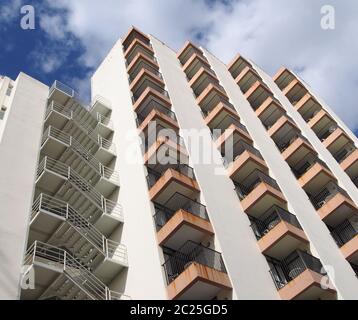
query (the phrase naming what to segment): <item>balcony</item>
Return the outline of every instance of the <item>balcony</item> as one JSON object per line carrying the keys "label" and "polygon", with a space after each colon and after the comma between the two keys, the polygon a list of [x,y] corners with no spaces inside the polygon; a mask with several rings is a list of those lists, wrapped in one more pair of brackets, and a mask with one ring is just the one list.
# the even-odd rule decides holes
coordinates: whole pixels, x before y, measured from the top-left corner
{"label": "balcony", "polygon": [[298,79],[293,79],[295,80],[291,81],[285,89],[283,89],[283,94],[286,95],[286,96],[293,106],[295,106],[308,92],[307,90],[301,83]]}
{"label": "balcony", "polygon": [[150,45],[150,40],[148,36],[136,28],[134,27],[132,27],[124,38],[123,37],[122,43],[124,51],[126,51],[128,48],[133,42],[133,41],[137,39],[141,41],[147,45]]}
{"label": "balcony", "polygon": [[150,88],[157,91],[162,94],[166,95],[165,91],[164,89],[165,85],[159,72],[155,74],[143,69],[132,82],[130,86],[133,96],[133,103],[134,103],[140,98],[144,91],[148,88]]}
{"label": "balcony", "polygon": [[105,284],[85,267],[74,257],[67,251],[51,245],[36,241],[27,249],[24,260],[24,266],[34,269],[36,275],[35,280],[35,289],[21,291],[21,300],[33,300],[37,299],[44,300],[50,299],[63,300],[109,300],[126,298],[122,294],[111,291]]}
{"label": "balcony", "polygon": [[[317,153],[310,143],[305,137],[299,134],[291,139],[289,144],[286,149],[282,152],[282,156],[291,168],[295,167],[299,168],[300,164],[306,160],[312,158],[317,158]],[[304,173],[302,172],[301,176]]]}
{"label": "balcony", "polygon": [[227,129],[230,125],[240,122],[240,119],[235,109],[230,105],[225,104],[223,103],[219,103],[211,112],[207,113],[202,113],[206,124],[211,130],[218,129],[223,130]]}
{"label": "balcony", "polygon": [[282,116],[286,113],[285,109],[281,106],[277,100],[272,97],[268,97],[262,104],[255,112],[257,116],[261,121],[266,128],[269,128],[273,126],[273,124],[277,122],[281,116]]}
{"label": "balcony", "polygon": [[273,79],[279,88],[282,90],[288,86],[296,77],[293,75],[291,71],[284,67],[281,67],[274,77],[273,78]]}
{"label": "balcony", "polygon": [[232,152],[226,152],[224,159],[224,164],[228,171],[230,178],[234,181],[240,181],[246,177],[251,173],[257,169],[263,172],[268,172],[267,166],[259,151],[241,139],[233,147]]}
{"label": "balcony", "polygon": [[235,81],[240,88],[243,94],[244,94],[258,81],[262,81],[261,77],[258,75],[256,71],[249,66],[246,66],[240,73],[236,78]]}
{"label": "balcony", "polygon": [[347,157],[342,161],[341,162],[341,166],[342,168],[351,178],[356,177],[358,176],[358,149],[355,149],[353,152],[349,153]]}
{"label": "balcony", "polygon": [[272,127],[268,128],[268,133],[279,149],[282,152],[292,143],[300,132],[300,131],[296,125],[290,117],[286,115],[284,115],[275,122]]}
{"label": "balcony", "polygon": [[330,117],[326,111],[322,109],[322,110],[315,114],[313,118],[308,122],[308,124],[322,142],[330,136],[337,128],[336,122]]}
{"label": "balcony", "polygon": [[80,97],[76,91],[70,87],[56,80],[55,80],[51,87],[49,91],[49,94],[48,101],[55,101],[61,105],[65,105],[72,99],[76,100],[76,101],[81,103],[82,102]]}
{"label": "balcony", "polygon": [[146,70],[156,75],[159,71],[159,67],[154,57],[151,58],[141,53],[138,53],[130,64],[127,68],[127,72],[129,76],[129,82],[132,83],[133,81],[142,70]]}
{"label": "balcony", "polygon": [[99,95],[96,95],[93,99],[93,100],[90,107],[90,113],[95,114],[99,113],[104,116],[108,116],[112,111],[112,106],[110,101],[103,97]]}
{"label": "balcony", "polygon": [[29,238],[28,242],[32,243],[37,240],[44,241],[48,244],[53,245],[61,244],[61,247],[71,251],[72,255],[78,259],[97,276],[103,281],[108,282],[112,280],[122,269],[128,266],[126,247],[117,242],[109,239],[98,229],[67,203],[63,201],[45,194],[40,194],[33,204],[30,223]]}
{"label": "balcony", "polygon": [[346,191],[341,188],[335,183],[331,182],[325,186],[317,193],[310,197],[312,203],[316,209],[321,219],[328,225],[332,227],[336,226],[346,219],[350,218],[353,214],[358,214],[358,209],[354,203],[350,198]]}
{"label": "balcony", "polygon": [[323,145],[329,150],[332,155],[339,153],[349,144],[354,145],[352,141],[348,136],[342,129],[338,127],[334,132],[329,135],[323,142]]}
{"label": "balcony", "polygon": [[149,112],[155,108],[160,109],[160,110],[164,108],[170,109],[171,105],[168,92],[162,89],[159,91],[155,90],[148,86],[141,95],[141,96],[134,99],[137,99],[133,105],[134,110],[137,114],[141,114],[144,116],[148,115]]}
{"label": "balcony", "polygon": [[198,71],[202,68],[203,68],[209,71],[211,70],[210,66],[206,59],[204,58],[202,54],[194,53],[187,61],[183,66],[182,68],[184,72],[185,72],[188,79],[191,80]]}
{"label": "balcony", "polygon": [[155,210],[154,220],[156,225],[158,241],[159,245],[168,247],[172,249],[177,250],[185,241],[189,239],[198,243],[202,242],[207,236],[212,236],[214,232],[208,217],[206,209],[202,204],[187,197],[177,192],[173,197],[168,200],[163,206],[157,203],[154,204]]}
{"label": "balcony", "polygon": [[210,84],[196,99],[197,103],[200,107],[204,113],[208,113],[216,107],[219,103],[223,103],[228,105],[230,104],[228,100],[229,100],[225,92],[222,88],[216,85],[212,84]]}
{"label": "balcony", "polygon": [[204,59],[206,60],[201,49],[192,43],[188,41],[187,41],[182,49],[178,52],[177,57],[183,66],[184,65],[185,65],[190,58],[195,54],[199,55],[200,56]]}
{"label": "balcony", "polygon": [[232,149],[236,144],[239,140],[244,140],[247,144],[252,144],[253,142],[245,126],[240,123],[241,122],[237,122],[233,124],[232,124],[222,133],[221,134],[221,130],[214,129],[213,133],[213,137],[216,141],[216,145],[221,151],[221,153],[226,153],[226,150],[232,150]]}
{"label": "balcony", "polygon": [[214,72],[205,68],[201,68],[194,76],[189,82],[189,86],[191,87],[196,97],[200,96],[201,93],[211,84],[219,87],[223,90],[220,85],[218,80]]}
{"label": "balcony", "polygon": [[311,94],[307,93],[298,101],[295,105],[296,110],[299,112],[306,122],[309,122],[322,108],[321,106]]}
{"label": "balcony", "polygon": [[183,164],[177,164],[166,166],[167,168],[160,172],[152,169],[148,168],[148,174],[147,179],[149,190],[149,196],[151,200],[164,205],[174,194],[179,193],[183,195],[192,199],[195,199],[200,191],[198,184],[195,179],[194,170],[187,165]]}
{"label": "balcony", "polygon": [[259,218],[250,217],[251,223],[252,221],[251,227],[253,230],[258,241],[258,244],[262,253],[276,259],[282,259],[288,255],[291,252],[303,246],[306,246],[309,242],[302,228],[295,215],[277,206],[273,206]]}
{"label": "balcony", "polygon": [[225,268],[223,260],[220,253],[211,249],[191,241],[187,241],[185,244],[169,257],[163,265],[164,270],[167,277],[167,283],[168,299],[198,300],[210,300],[214,298],[223,290],[231,290],[231,284]]}
{"label": "balcony", "polygon": [[331,233],[337,244],[340,248],[343,255],[349,262],[354,264],[358,264],[358,233],[357,222],[358,220],[356,215],[349,219],[345,220],[331,231]]}
{"label": "balcony", "polygon": [[270,97],[272,97],[272,93],[268,87],[263,83],[257,80],[245,94],[246,99],[248,100],[251,106],[255,111]]}
{"label": "balcony", "polygon": [[277,288],[281,299],[286,300],[313,300],[330,299],[334,298],[336,292],[332,285],[329,282],[327,288],[322,288],[321,283],[327,283],[323,277],[327,277],[326,272],[319,260],[308,253],[298,250],[293,252],[283,260],[279,261],[270,261],[271,268],[270,272],[273,280]]}
{"label": "balcony", "polygon": [[286,207],[286,201],[276,181],[272,178],[263,172],[259,170],[255,170],[248,176],[243,180],[239,182],[235,182],[236,189],[235,189],[240,199],[243,210],[249,215],[256,218],[261,215],[274,205],[277,205],[282,207]]}
{"label": "balcony", "polygon": [[154,52],[151,45],[138,39],[135,39],[124,52],[124,56],[126,60],[126,65],[129,66],[136,56],[140,53],[146,56],[151,59],[154,59]]}
{"label": "balcony", "polygon": [[244,58],[240,55],[237,55],[233,60],[228,66],[228,69],[234,79],[247,67],[252,67],[252,65]]}

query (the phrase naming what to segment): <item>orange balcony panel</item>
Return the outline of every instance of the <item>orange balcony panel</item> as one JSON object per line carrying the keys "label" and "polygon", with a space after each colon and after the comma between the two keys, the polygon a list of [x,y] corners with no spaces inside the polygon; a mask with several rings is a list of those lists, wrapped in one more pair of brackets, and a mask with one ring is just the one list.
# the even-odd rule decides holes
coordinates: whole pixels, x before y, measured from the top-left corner
{"label": "orange balcony panel", "polygon": [[314,117],[308,122],[308,124],[314,131],[318,131],[329,124],[330,122],[335,123],[335,122],[327,112],[323,109],[322,109],[317,113],[316,113]]}
{"label": "orange balcony panel", "polygon": [[299,113],[303,116],[306,121],[310,118],[304,115],[308,114],[312,114],[313,115],[319,111],[322,107],[310,93],[306,93],[294,106]]}
{"label": "orange balcony panel", "polygon": [[358,235],[357,235],[354,237],[349,241],[341,247],[341,251],[344,257],[351,263],[356,264],[354,265],[358,264]]}
{"label": "orange balcony panel", "polygon": [[324,283],[328,282],[323,279],[324,276],[309,269],[307,269],[292,280],[282,288],[278,290],[281,299],[286,300],[309,300],[318,299],[323,296],[330,295],[334,295],[336,292],[333,286],[331,285],[327,288],[322,288],[320,283]]}
{"label": "orange balcony panel", "polygon": [[317,162],[307,171],[299,178],[299,182],[301,187],[305,189],[305,191],[311,193],[311,191],[317,190],[321,188],[329,182],[332,181],[336,181],[336,179],[329,169],[327,168],[322,164],[318,162]]}
{"label": "orange balcony panel", "polygon": [[202,50],[197,46],[191,42],[187,41],[184,45],[182,49],[178,52],[177,57],[183,65],[189,60],[194,53],[196,53],[204,58]]}
{"label": "orange balcony panel", "polygon": [[223,133],[221,136],[219,136],[215,143],[216,143],[217,148],[221,148],[224,147],[225,143],[228,139],[232,139],[233,143],[234,146],[236,142],[241,139],[245,140],[247,143],[252,144],[253,142],[248,132],[244,131],[243,129],[239,127],[234,124],[231,124]]}
{"label": "orange balcony panel", "polygon": [[170,299],[196,300],[203,299],[212,299],[222,290],[230,290],[232,289],[230,280],[227,274],[225,273],[200,264],[196,262],[193,262],[167,287],[168,297]]}
{"label": "orange balcony panel", "polygon": [[358,149],[355,150],[355,151],[350,154],[347,158],[342,161],[341,166],[344,171],[351,177],[353,177],[357,175],[358,173]]}
{"label": "orange balcony panel", "polygon": [[201,55],[203,54],[194,53],[183,66],[182,68],[183,70],[186,74],[189,79],[191,79],[198,71],[202,67],[207,69],[210,70],[210,66],[206,59]]}
{"label": "orange balcony panel", "polygon": [[144,81],[147,81],[152,82],[164,89],[165,85],[162,79],[155,74],[145,69],[142,69],[135,78],[132,82],[130,86],[130,90],[133,92],[134,92],[139,88]]}
{"label": "orange balcony panel", "polygon": [[177,132],[179,131],[179,127],[177,121],[176,121],[167,115],[155,109],[153,109],[144,120],[138,128],[139,133],[140,132],[145,132],[148,127],[150,123],[155,122],[163,127],[174,130]]}
{"label": "orange balcony panel", "polygon": [[219,125],[222,124],[225,118],[230,117],[234,118],[236,121],[240,121],[239,115],[237,113],[233,108],[228,106],[224,103],[221,102],[209,113],[205,119],[205,124],[211,128],[218,128]]}
{"label": "orange balcony panel", "polygon": [[309,154],[313,154],[317,155],[317,153],[308,141],[301,137],[299,137],[292,143],[283,151],[282,155],[286,162],[290,165],[290,164],[294,165],[303,159]]}
{"label": "orange balcony panel", "polygon": [[288,86],[288,84],[296,78],[294,74],[288,69],[285,67],[281,67],[274,77],[273,78],[273,79],[280,89],[282,90]]}
{"label": "orange balcony panel", "polygon": [[270,121],[270,123],[273,123],[278,120],[278,118],[284,114],[285,114],[285,109],[279,104],[277,100],[272,97],[268,97],[262,104],[255,112],[258,118],[259,116],[260,120],[266,123],[266,121]]}
{"label": "orange balcony panel", "polygon": [[228,170],[229,175],[231,179],[236,180],[244,179],[246,177],[256,169],[258,169],[266,174],[268,171],[267,165],[263,159],[254,154],[249,151],[245,150],[236,160],[229,165]]}
{"label": "orange balcony panel", "polygon": [[283,89],[283,94],[286,95],[286,96],[294,106],[302,99],[307,92],[307,90],[298,79],[295,78],[294,80],[289,83],[285,89]]}
{"label": "orange balcony panel", "polygon": [[241,73],[244,68],[248,66],[252,67],[252,65],[244,58],[239,54],[228,64],[228,69],[232,76],[235,78]]}
{"label": "orange balcony panel", "polygon": [[143,106],[148,100],[152,99],[157,100],[162,104],[170,109],[171,103],[169,99],[169,98],[160,93],[156,90],[149,87],[144,90],[144,91],[135,103],[133,107],[134,111],[138,112],[142,105]]}
{"label": "orange balcony panel", "polygon": [[174,194],[178,192],[179,193],[187,197],[192,198],[192,195],[199,193],[200,189],[197,182],[193,179],[170,168],[166,170],[166,171],[149,191],[149,194],[151,201],[155,201],[163,203],[167,200]]}
{"label": "orange balcony panel", "polygon": [[250,88],[256,81],[262,81],[261,77],[258,75],[256,71],[249,66],[246,66],[240,73],[236,78],[235,81],[240,88],[243,93],[246,93]]}
{"label": "orange balcony panel", "polygon": [[246,99],[248,100],[254,110],[258,109],[265,101],[268,97],[272,96],[272,92],[270,90],[264,83],[260,81],[256,81],[251,87],[245,94]]}
{"label": "orange balcony panel", "polygon": [[136,55],[140,52],[150,57],[154,57],[154,52],[151,46],[138,39],[135,39],[124,52],[124,56],[127,61],[128,64],[130,64]]}
{"label": "orange balcony panel", "polygon": [[217,85],[210,83],[206,88],[197,98],[197,104],[203,109],[207,111],[212,110],[215,106],[221,102],[228,102],[228,98],[226,93],[222,88]]}
{"label": "orange balcony panel", "polygon": [[192,214],[180,208],[173,216],[157,233],[157,237],[159,245],[164,245],[169,247],[173,249],[177,249],[183,243],[189,239],[196,242],[200,243],[204,237],[208,235],[210,236],[214,235],[214,232],[210,222],[198,216]]}
{"label": "orange balcony panel", "polygon": [[127,73],[130,74],[131,74],[137,65],[138,63],[143,62],[149,65],[153,68],[155,69],[159,69],[159,67],[157,63],[152,59],[140,52],[139,52],[127,67]]}
{"label": "orange balcony panel", "polygon": [[205,68],[202,67],[194,76],[191,80],[190,79],[189,85],[197,96],[211,83],[215,85],[220,86],[217,78],[213,71],[210,71]]}
{"label": "orange balcony panel", "polygon": [[341,222],[350,217],[354,214],[358,214],[358,209],[352,200],[342,193],[338,192],[332,198],[328,199],[324,205],[317,211],[320,217],[326,224],[334,226],[339,224]]}
{"label": "orange balcony panel", "polygon": [[279,205],[277,206],[285,207],[287,202],[284,197],[281,191],[280,191],[275,188],[264,182],[262,182],[256,186],[254,190],[249,193],[241,202],[242,207],[245,212],[250,215],[257,218],[261,214],[265,212],[274,205]]}
{"label": "orange balcony panel", "polygon": [[306,244],[309,242],[303,230],[294,226],[289,223],[285,221],[280,221],[278,224],[260,239],[259,238],[258,244],[263,254],[267,255],[276,259],[282,259],[290,253],[301,246]]}
{"label": "orange balcony panel", "polygon": [[269,127],[268,133],[270,136],[270,137],[274,139],[275,135],[281,132],[284,134],[291,131],[293,129],[299,131],[299,130],[294,122],[285,115],[282,115],[273,125],[270,129]]}
{"label": "orange balcony panel", "polygon": [[343,147],[349,142],[351,142],[351,140],[348,136],[341,128],[338,128],[328,136],[323,142],[324,146],[332,153],[334,153],[338,151]]}
{"label": "orange balcony panel", "polygon": [[136,28],[134,27],[132,27],[125,36],[122,41],[122,44],[124,48],[128,48],[134,39],[138,39],[144,42],[150,42],[150,40],[148,36]]}

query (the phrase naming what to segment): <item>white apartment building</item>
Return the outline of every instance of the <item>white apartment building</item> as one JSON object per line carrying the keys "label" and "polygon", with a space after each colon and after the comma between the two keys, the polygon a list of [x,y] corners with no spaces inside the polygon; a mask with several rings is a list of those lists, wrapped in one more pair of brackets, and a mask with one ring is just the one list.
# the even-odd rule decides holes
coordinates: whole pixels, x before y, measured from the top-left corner
{"label": "white apartment building", "polygon": [[0,194],[2,222],[0,226],[0,299],[116,300],[121,299],[236,299],[240,300],[358,299],[358,140],[354,134],[307,84],[289,69],[283,68],[272,78],[253,62],[239,55],[227,66],[205,49],[189,42],[177,53],[154,37],[133,28],[116,43],[92,77],[92,104],[86,107],[73,89],[57,81],[50,88],[22,73],[15,81],[2,76],[0,80]]}

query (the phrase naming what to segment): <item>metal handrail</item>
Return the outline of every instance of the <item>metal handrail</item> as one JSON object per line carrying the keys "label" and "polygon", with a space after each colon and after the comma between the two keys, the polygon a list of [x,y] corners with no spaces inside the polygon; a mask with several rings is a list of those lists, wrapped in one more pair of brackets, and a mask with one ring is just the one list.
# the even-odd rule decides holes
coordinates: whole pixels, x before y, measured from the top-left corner
{"label": "metal handrail", "polygon": [[350,221],[346,219],[332,230],[331,233],[338,246],[341,247],[348,242],[358,235],[358,230],[352,225]]}
{"label": "metal handrail", "polygon": [[[250,152],[251,153],[259,158],[263,160],[263,158],[259,150],[254,147],[243,140],[241,139],[233,146],[233,150],[235,148],[237,151],[231,155],[230,153],[229,156],[227,150],[225,150],[225,155],[222,155],[224,159],[224,163],[226,167],[231,163],[235,161],[246,151]],[[239,150],[236,149],[239,148]]]}
{"label": "metal handrail", "polygon": [[[329,182],[329,183],[325,185],[317,195],[310,196],[310,200],[314,206],[316,210],[320,209],[322,207],[331,199],[339,193],[343,194],[345,197],[350,198],[347,192],[343,189],[333,182]],[[333,190],[331,190],[327,187],[330,185],[335,187],[334,188]]]}

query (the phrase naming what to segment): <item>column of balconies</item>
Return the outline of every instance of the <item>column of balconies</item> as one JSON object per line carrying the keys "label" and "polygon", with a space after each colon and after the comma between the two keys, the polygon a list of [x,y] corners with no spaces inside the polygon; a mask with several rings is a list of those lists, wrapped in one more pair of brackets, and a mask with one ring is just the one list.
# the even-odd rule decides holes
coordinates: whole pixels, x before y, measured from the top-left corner
{"label": "column of balconies", "polygon": [[154,212],[153,218],[156,226],[158,244],[162,247],[165,260],[163,267],[167,282],[168,299],[212,299],[222,291],[231,288],[220,254],[199,244],[213,237],[214,233],[207,214],[205,206],[200,203],[200,189],[195,177],[194,170],[189,165],[189,157],[183,140],[179,135],[179,126],[167,91],[149,37],[133,27],[122,42],[127,68],[129,85],[132,93],[133,108],[136,115],[138,131],[141,137],[144,163],[146,167],[149,196],[153,204]]}
{"label": "column of balconies", "polygon": [[303,118],[333,156],[340,164],[342,168],[355,183],[358,177],[358,152],[357,147],[347,133],[337,123],[324,108],[312,95],[307,89],[305,85],[292,73],[286,68],[281,68],[278,73],[274,76],[274,81]]}
{"label": "column of balconies", "polygon": [[128,264],[126,247],[110,238],[112,233],[124,220],[121,205],[116,201],[119,190],[119,173],[112,169],[116,159],[115,147],[112,143],[113,128],[110,118],[111,106],[104,98],[97,97],[90,109],[83,106],[74,90],[56,81],[51,88],[47,108],[45,112],[44,129],[40,147],[39,165],[35,179],[35,191],[29,226],[28,243],[24,264],[28,268],[35,268],[35,290],[22,290],[22,299],[66,299],[115,300],[129,298],[110,289],[109,284]]}
{"label": "column of balconies", "polygon": [[[320,262],[309,253],[310,244],[296,217],[287,210],[287,202],[276,181],[270,176],[267,166],[259,151],[254,148],[252,140],[247,132],[242,129],[241,134],[237,133],[241,138],[241,143],[236,142],[239,138],[233,139],[234,147],[234,162],[225,160],[226,165],[233,180],[243,208],[250,218],[252,228],[258,240],[258,245],[265,256],[271,268],[271,274],[282,299],[318,299],[328,292],[320,288],[320,282],[325,273]],[[284,156],[296,165],[301,163],[313,149],[308,142],[300,133],[298,128],[279,103],[259,75],[248,61],[239,55],[228,65],[228,69],[238,86],[275,143]],[[231,132],[221,136],[217,142],[221,148],[222,153],[226,153],[223,144]],[[305,263],[306,260],[312,261],[317,260],[315,265]],[[250,165],[247,159],[250,152],[252,160]],[[295,263],[289,264],[293,256]]]}

